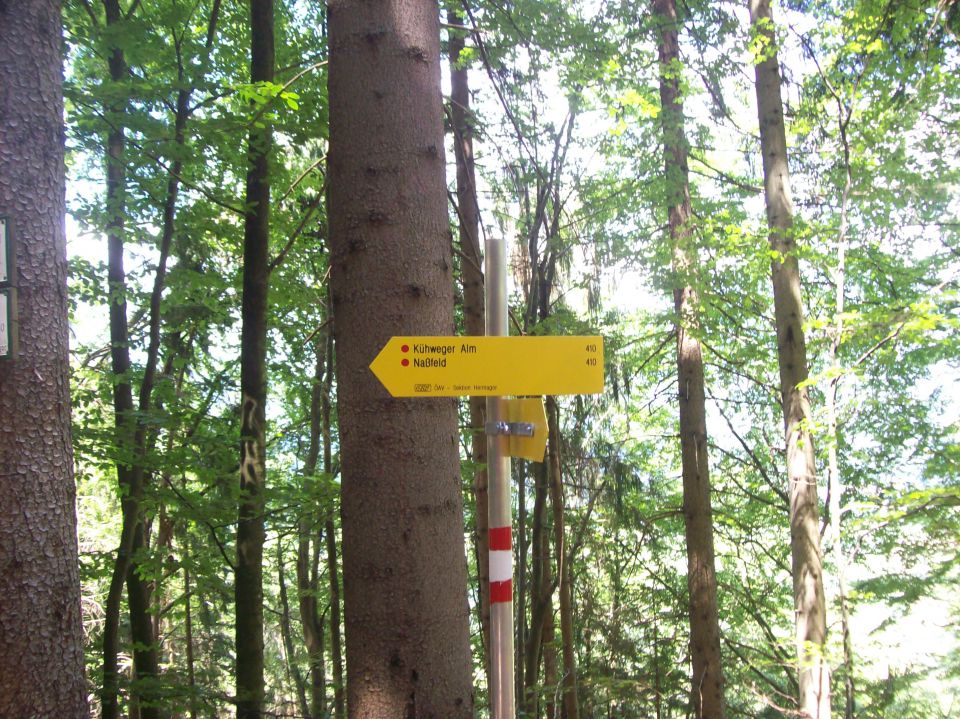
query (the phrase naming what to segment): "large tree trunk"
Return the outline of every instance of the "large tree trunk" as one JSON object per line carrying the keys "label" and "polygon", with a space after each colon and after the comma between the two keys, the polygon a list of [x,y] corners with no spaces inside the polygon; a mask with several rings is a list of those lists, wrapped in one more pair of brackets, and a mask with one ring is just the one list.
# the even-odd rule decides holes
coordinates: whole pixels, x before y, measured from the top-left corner
{"label": "large tree trunk", "polygon": [[[263,592],[262,560],[265,533],[263,492],[266,478],[265,435],[267,307],[270,200],[269,157],[273,134],[268,123],[261,120],[261,127],[252,127],[249,141],[244,240],[241,351],[241,396],[240,501],[238,517],[235,589],[236,618],[235,624],[237,719],[259,719],[263,709],[264,687]],[[251,82],[272,82],[274,75],[274,0],[250,0],[251,52]]]}
{"label": "large tree trunk", "polygon": [[825,658],[827,628],[819,536],[819,513],[810,406],[806,388],[802,384],[808,377],[799,270],[795,240],[779,68],[771,9],[768,0],[749,0],[752,29],[764,40],[762,58],[755,66],[756,86],[770,248],[773,252],[772,277],[781,389],[786,441],[786,461],[789,487],[792,567],[796,624],[796,649],[799,668],[799,710],[813,719],[829,719],[831,714],[829,666]]}
{"label": "large tree trunk", "polygon": [[699,326],[697,293],[690,276],[695,271],[697,259],[692,240],[692,215],[688,178],[688,153],[685,135],[679,71],[679,31],[675,0],[654,0],[653,7],[660,29],[659,49],[661,114],[668,218],[674,273],[680,280],[674,292],[677,341],[678,393],[689,604],[690,644],[692,671],[691,699],[697,719],[723,719],[725,712],[713,534],[705,403],[704,369],[700,343],[697,337]]}
{"label": "large tree trunk", "polygon": [[[467,335],[485,335],[485,300],[479,234],[479,210],[477,197],[473,148],[473,118],[470,107],[469,77],[466,67],[461,65],[461,56],[465,49],[464,33],[451,29],[449,43],[451,86],[451,120],[456,161],[456,186],[463,299],[464,324]],[[469,417],[471,433],[471,457],[474,474],[475,523],[474,538],[478,571],[478,609],[481,631],[483,663],[487,686],[491,686],[490,643],[490,604],[488,590],[489,568],[487,448],[487,439],[484,432],[486,403],[484,397],[469,397]],[[449,25],[460,27],[465,20],[458,10],[452,8],[447,14]]]}
{"label": "large tree trunk", "polygon": [[62,118],[61,21],[59,0],[26,0],[16,3],[0,3],[0,215],[5,217],[8,236],[17,240],[16,270],[9,279],[19,285],[19,357],[0,361],[0,487],[0,654],[0,716],[81,718],[88,715],[84,674],[69,398],[63,136]]}
{"label": "large tree trunk", "polygon": [[434,1],[334,0],[330,3],[330,209],[333,304],[336,323],[338,396],[342,466],[342,515],[348,706],[351,716],[372,719],[403,717],[472,717],[473,707],[456,404],[448,399],[392,399],[367,368],[391,335],[452,335],[453,286],[451,244],[447,213],[439,49],[439,9]]}

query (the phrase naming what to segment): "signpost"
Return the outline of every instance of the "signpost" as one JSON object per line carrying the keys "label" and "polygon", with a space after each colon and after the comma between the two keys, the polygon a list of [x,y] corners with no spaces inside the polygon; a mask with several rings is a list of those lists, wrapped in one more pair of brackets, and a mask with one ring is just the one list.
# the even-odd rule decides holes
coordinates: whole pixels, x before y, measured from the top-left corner
{"label": "signpost", "polygon": [[[491,659],[491,719],[514,719],[514,632],[512,586],[513,567],[511,494],[509,484],[511,455],[543,462],[547,438],[547,423],[541,395],[601,393],[604,379],[603,339],[599,336],[535,336],[509,337],[506,282],[507,268],[504,241],[488,238],[485,248],[486,337],[392,337],[369,366],[371,370],[393,397],[430,397],[487,396],[486,432],[488,445],[489,551]],[[526,396],[520,400],[507,397]]]}
{"label": "signpost", "polygon": [[599,393],[603,387],[603,338],[598,336],[558,336],[414,337],[392,337],[369,367],[394,397],[445,396],[495,396],[581,394]]}

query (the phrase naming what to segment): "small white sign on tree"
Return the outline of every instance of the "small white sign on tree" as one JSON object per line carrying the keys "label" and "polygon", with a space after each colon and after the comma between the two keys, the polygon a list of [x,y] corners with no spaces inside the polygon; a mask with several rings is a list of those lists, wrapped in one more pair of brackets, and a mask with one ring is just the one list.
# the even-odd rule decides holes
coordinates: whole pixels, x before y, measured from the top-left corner
{"label": "small white sign on tree", "polygon": [[5,290],[0,292],[0,358],[5,358],[9,356],[11,349],[10,326],[9,308],[10,306],[8,292]]}
{"label": "small white sign on tree", "polygon": [[10,283],[10,275],[9,248],[7,232],[7,219],[0,217],[0,284]]}

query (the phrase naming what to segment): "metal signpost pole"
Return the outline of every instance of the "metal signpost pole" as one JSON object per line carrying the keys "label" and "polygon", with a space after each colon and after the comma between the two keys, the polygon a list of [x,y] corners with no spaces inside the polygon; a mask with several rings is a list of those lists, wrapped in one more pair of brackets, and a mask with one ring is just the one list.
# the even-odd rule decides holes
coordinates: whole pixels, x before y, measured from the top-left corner
{"label": "metal signpost pole", "polygon": [[504,240],[487,238],[485,248],[486,337],[419,336],[393,336],[381,349],[368,367],[393,397],[436,397],[487,396],[485,429],[488,449],[489,562],[489,596],[490,603],[491,719],[515,719],[514,666],[512,519],[510,480],[511,455],[542,463],[547,443],[547,423],[541,395],[602,393],[604,374],[602,336],[509,337],[506,252]]}
{"label": "metal signpost pole", "polygon": [[[513,567],[512,548],[512,524],[510,478],[509,435],[491,428],[502,427],[508,420],[505,398],[490,396],[486,400],[487,418],[490,583],[491,685],[491,719],[515,719],[514,687],[514,634],[512,584]],[[487,238],[485,245],[485,278],[486,334],[490,336],[507,336],[509,332],[506,282],[507,270],[505,243],[502,239]]]}

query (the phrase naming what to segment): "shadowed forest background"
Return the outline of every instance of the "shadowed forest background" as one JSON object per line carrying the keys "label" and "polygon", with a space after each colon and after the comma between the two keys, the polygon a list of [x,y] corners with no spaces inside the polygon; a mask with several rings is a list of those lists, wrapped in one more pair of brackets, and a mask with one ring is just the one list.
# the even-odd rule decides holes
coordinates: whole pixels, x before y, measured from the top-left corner
{"label": "shadowed forest background", "polygon": [[483,334],[483,237],[508,242],[512,334],[604,336],[605,392],[546,399],[551,434],[545,463],[512,462],[516,708],[522,717],[681,719],[687,717],[942,719],[960,714],[960,365],[960,5],[954,0],[788,0],[771,8],[766,2],[524,0],[467,2],[268,0],[65,0],[63,4],[72,427],[86,684],[90,712],[102,717],[347,717],[354,717],[487,716],[489,663],[485,449],[482,400],[390,400],[366,367],[391,334]]}

